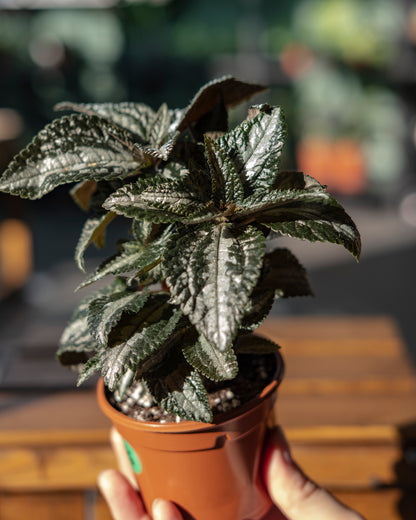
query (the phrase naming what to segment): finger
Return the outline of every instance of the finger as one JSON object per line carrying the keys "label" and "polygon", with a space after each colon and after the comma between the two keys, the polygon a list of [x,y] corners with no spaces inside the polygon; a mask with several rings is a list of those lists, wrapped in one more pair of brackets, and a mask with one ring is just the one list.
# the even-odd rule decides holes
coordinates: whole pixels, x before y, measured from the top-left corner
{"label": "finger", "polygon": [[183,520],[183,518],[179,511],[174,505],[174,504],[168,501],[161,499],[155,499],[152,505],[152,512],[154,520]]}
{"label": "finger", "polygon": [[152,520],[146,512],[143,504],[136,490],[132,487],[127,479],[118,470],[110,469],[100,473],[98,477],[98,486],[108,505],[111,513],[114,520]]}
{"label": "finger", "polygon": [[113,427],[110,432],[110,441],[117,460],[118,466],[122,474],[126,477],[133,488],[137,490],[139,489],[138,486],[134,471],[133,470],[125,447],[123,438],[122,437],[117,430]]}
{"label": "finger", "polygon": [[276,506],[280,509],[289,520],[328,520],[363,520],[360,515],[343,505],[327,491],[321,488],[308,478],[293,460],[287,442],[281,429],[277,428],[270,432],[266,440],[265,453],[263,460],[263,473],[265,482],[271,497]]}

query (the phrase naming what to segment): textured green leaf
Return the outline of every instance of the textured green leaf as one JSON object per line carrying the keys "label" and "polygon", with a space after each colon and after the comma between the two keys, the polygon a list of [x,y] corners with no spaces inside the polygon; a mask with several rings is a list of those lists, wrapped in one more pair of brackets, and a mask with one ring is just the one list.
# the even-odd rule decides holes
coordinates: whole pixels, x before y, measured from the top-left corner
{"label": "textured green leaf", "polygon": [[285,298],[299,296],[312,296],[313,294],[306,271],[293,254],[288,249],[278,249],[265,255],[261,276],[249,299],[249,304],[241,326],[241,330],[252,331],[257,329],[268,315],[276,298]]}
{"label": "textured green leaf", "polygon": [[121,253],[114,256],[104,261],[93,274],[86,279],[78,288],[79,289],[84,287],[103,278],[108,275],[117,275],[131,273],[133,272],[135,276],[139,277],[152,269],[161,261],[161,257],[165,246],[165,241],[170,233],[168,229],[160,239],[145,247],[141,243],[134,241],[126,242],[121,245]]}
{"label": "textured green leaf", "polygon": [[201,192],[185,180],[179,181],[174,181],[154,179],[150,182],[139,179],[137,183],[124,186],[111,195],[104,204],[104,208],[131,218],[145,218],[154,222],[191,222],[196,219],[204,218],[214,215],[218,212]]}
{"label": "textured green leaf", "polygon": [[270,340],[255,334],[249,334],[245,335],[239,336],[235,343],[234,347],[237,354],[267,354],[275,352],[280,349],[279,345]]}
{"label": "textured green leaf", "polygon": [[107,226],[116,216],[114,212],[108,212],[100,217],[90,218],[85,223],[75,250],[75,260],[77,265],[81,271],[85,272],[84,255],[85,251],[91,243],[95,243],[98,248],[103,248],[105,244],[105,234]]}
{"label": "textured green leaf", "polygon": [[221,202],[225,205],[233,202],[238,204],[242,203],[244,196],[244,188],[238,173],[232,161],[225,151],[213,140],[206,136],[205,139],[205,144],[208,162],[211,173],[212,181],[212,189],[214,200],[219,206]]}
{"label": "textured green leaf", "polygon": [[124,290],[126,286],[124,281],[120,279],[116,279],[111,284],[88,296],[81,301],[75,310],[68,324],[64,330],[60,339],[60,343],[56,355],[60,362],[64,365],[75,365],[85,362],[88,358],[90,353],[95,351],[99,348],[99,344],[91,334],[88,325],[88,308],[91,300]]}
{"label": "textured green leaf", "polygon": [[281,109],[277,107],[273,108],[266,105],[261,105],[257,116],[245,121],[228,133],[223,135],[217,140],[218,144],[228,155],[232,160],[240,177],[244,180],[247,195],[251,193],[262,192],[273,185],[278,174],[280,157],[284,142],[286,131]]}
{"label": "textured green leaf", "polygon": [[144,141],[148,141],[148,132],[155,117],[155,113],[151,108],[144,104],[131,102],[95,104],[80,104],[68,102],[62,102],[55,106],[55,110],[73,110],[79,112],[98,116],[109,120],[141,137]]}
{"label": "textured green leaf", "polygon": [[202,142],[195,142],[188,139],[181,139],[176,142],[172,156],[171,161],[163,166],[166,168],[174,161],[178,164],[186,165],[189,170],[193,167],[196,169],[204,170],[206,167],[205,148]]}
{"label": "textured green leaf", "polygon": [[135,377],[135,372],[130,369],[129,368],[123,376],[118,383],[116,393],[117,391],[116,400],[123,400],[127,393],[134,381]]}
{"label": "textured green leaf", "polygon": [[122,180],[118,179],[113,179],[111,180],[103,180],[96,183],[96,190],[92,194],[89,203],[89,208],[91,215],[96,217],[101,216],[108,212],[102,207],[104,202],[109,196],[123,185]]}
{"label": "textured green leaf", "polygon": [[224,351],[233,340],[243,317],[248,300],[260,274],[265,245],[264,235],[254,228],[248,227],[241,233],[228,225],[222,224],[212,227],[200,228],[183,236],[174,236],[166,248],[163,263],[167,283],[170,289],[173,302],[181,306],[182,311],[205,337],[220,350]]}
{"label": "textured green leaf", "polygon": [[238,365],[236,356],[231,345],[224,350],[220,350],[207,341],[205,337],[201,335],[196,343],[184,346],[183,353],[188,363],[206,377],[214,381],[227,380],[235,378],[238,372]]}
{"label": "textured green leaf", "polygon": [[177,307],[175,312],[179,311],[180,315],[176,323],[176,325],[165,342],[149,356],[146,359],[142,360],[136,372],[136,378],[140,379],[150,373],[158,374],[159,370],[163,370],[163,366],[172,351],[180,351],[183,346],[189,343],[189,339],[190,337],[194,338],[193,343],[197,341],[198,334],[186,316],[184,316]]}
{"label": "textured green leaf", "polygon": [[246,198],[244,202],[244,207],[235,213],[234,220],[239,221],[249,218],[269,220],[275,216],[283,216],[292,214],[296,217],[298,211],[305,207],[305,211],[307,211],[308,204],[313,204],[322,205],[322,211],[326,211],[324,206],[329,206],[340,207],[337,201],[321,186],[319,190],[315,188],[298,190],[294,189],[273,190],[269,190],[263,193],[257,193]]}
{"label": "textured green leaf", "polygon": [[168,109],[165,103],[155,112],[145,104],[129,102],[96,104],[77,104],[64,102],[57,105],[57,110],[74,110],[85,114],[98,116],[114,123],[136,135],[140,140],[134,144],[133,156],[139,163],[146,162],[147,158],[167,160],[180,134],[175,129],[183,112]]}
{"label": "textured green leaf", "polygon": [[134,147],[134,157],[138,159],[138,162],[140,162],[144,159],[149,158],[159,160],[167,161],[173,150],[177,140],[180,134],[177,132],[168,135],[165,142],[159,146],[156,147],[144,145],[136,143]]}
{"label": "textured green leaf", "polygon": [[130,290],[127,288],[123,291],[119,291],[109,295],[99,297],[94,299],[89,303],[88,310],[88,325],[91,333],[99,343],[105,346],[107,343],[109,333],[121,319],[123,313],[136,313],[142,309],[148,299],[149,295],[147,291],[140,292],[136,290]]}
{"label": "textured green leaf", "polygon": [[147,130],[147,137],[145,143],[136,143],[134,153],[136,158],[147,158],[166,161],[170,156],[177,141],[181,133],[175,129],[176,124],[175,119],[177,116],[174,111],[169,110],[166,104],[162,104],[149,123]]}
{"label": "textured green leaf", "polygon": [[41,197],[60,185],[85,180],[96,180],[118,178],[123,178],[130,175],[138,168],[138,164],[133,160],[131,151],[132,141],[131,135],[118,127],[112,125],[97,117],[84,114],[75,114],[71,116],[66,116],[54,121],[43,129],[23,151],[14,158],[0,180],[0,190],[26,198],[36,199]]}
{"label": "textured green leaf", "polygon": [[150,125],[148,138],[150,143],[155,147],[161,146],[165,141],[166,137],[169,133],[170,126],[171,120],[171,115],[167,106],[164,102],[160,107],[156,113],[151,125]]}
{"label": "textured green leaf", "polygon": [[[308,177],[301,172],[279,172],[272,187],[273,189],[278,190],[290,190],[288,189],[297,190],[301,190],[305,188],[306,184],[306,178]],[[319,188],[321,186],[318,184]]]}
{"label": "textured green leaf", "polygon": [[84,365],[78,377],[77,384],[78,387],[98,371],[101,369],[102,364],[101,360],[98,356],[94,356],[94,357],[88,360]]}
{"label": "textured green leaf", "polygon": [[157,373],[147,373],[144,379],[152,395],[163,409],[184,419],[200,422],[208,422],[212,421],[212,413],[209,404],[208,395],[198,371],[192,368],[185,360],[179,351],[172,350],[166,358],[163,366],[158,367]]}
{"label": "textured green leaf", "polygon": [[342,245],[358,259],[361,249],[361,239],[355,224],[338,202],[323,189],[319,189],[315,186],[304,190],[273,190],[262,196],[253,196],[245,200],[246,208],[236,212],[233,216],[233,220],[237,221],[251,219],[263,224],[275,231],[285,235],[310,241],[318,241],[336,243]]}
{"label": "textured green leaf", "polygon": [[109,389],[113,390],[128,369],[136,371],[142,361],[153,355],[169,337],[176,327],[181,317],[181,312],[168,304],[169,294],[155,294],[148,300],[146,305],[138,312],[134,314],[125,314],[109,335],[107,348],[99,353],[102,364],[102,374],[106,385]]}
{"label": "textured green leaf", "polygon": [[173,109],[170,109],[171,122],[170,125],[169,131],[171,132],[175,131],[179,131],[179,128],[178,128],[180,124],[183,119],[186,109],[182,108],[177,108]]}
{"label": "textured green leaf", "polygon": [[355,257],[358,259],[361,251],[361,243],[358,231],[352,221],[347,223],[346,214],[333,208],[327,214],[318,219],[317,217],[306,219],[305,213],[304,220],[300,219],[295,221],[264,223],[274,231],[284,235],[306,240],[312,242],[316,241],[333,243],[342,245]]}
{"label": "textured green leaf", "polygon": [[254,331],[260,326],[270,313],[275,299],[275,290],[263,288],[259,289],[256,287],[250,296],[246,311],[240,327],[241,331]]}
{"label": "textured green leaf", "polygon": [[289,190],[305,190],[309,192],[317,191],[318,192],[326,191],[326,188],[319,183],[315,178],[305,174],[302,172],[291,171],[293,172],[279,172],[272,187],[275,190],[282,190],[280,191]]}
{"label": "textured green leaf", "polygon": [[149,242],[152,236],[155,227],[159,227],[158,225],[154,225],[152,222],[145,220],[134,219],[131,228],[131,232],[133,236],[136,241],[143,245]]}
{"label": "textured green leaf", "polygon": [[88,353],[95,351],[98,346],[96,341],[91,335],[88,326],[88,310],[89,298],[82,301],[74,312],[68,324],[61,335],[60,342],[56,355],[61,364],[68,366],[75,365],[86,362],[88,358]]}
{"label": "textured green leaf", "polygon": [[165,164],[162,170],[159,170],[159,175],[165,179],[175,181],[179,180],[184,177],[188,177],[190,173],[188,169],[182,164],[172,160]]}
{"label": "textured green leaf", "polygon": [[230,108],[250,98],[255,94],[265,90],[264,86],[243,82],[236,79],[230,76],[224,76],[208,83],[201,88],[194,97],[188,107],[183,111],[182,118],[176,128],[181,131],[185,130],[190,125],[198,121],[204,116],[215,109],[218,103],[219,99],[222,99],[226,107]]}

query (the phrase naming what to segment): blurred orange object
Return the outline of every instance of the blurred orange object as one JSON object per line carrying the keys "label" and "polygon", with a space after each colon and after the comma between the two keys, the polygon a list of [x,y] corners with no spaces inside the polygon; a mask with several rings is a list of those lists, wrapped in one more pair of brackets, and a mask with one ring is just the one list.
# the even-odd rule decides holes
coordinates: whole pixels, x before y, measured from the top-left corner
{"label": "blurred orange object", "polygon": [[327,186],[329,190],[335,192],[346,195],[358,195],[364,192],[367,186],[365,158],[360,144],[357,140],[347,138],[332,140],[321,138],[310,137],[301,141],[297,146],[296,155],[298,166],[300,170],[314,177],[321,183]]}
{"label": "blurred orange object", "polygon": [[312,50],[308,47],[299,42],[295,42],[288,45],[283,49],[279,57],[280,65],[282,69],[289,78],[298,78],[307,72],[314,64],[315,60],[315,56]]}
{"label": "blurred orange object", "polygon": [[7,219],[0,223],[0,298],[19,288],[23,285],[32,272],[33,262],[32,237],[31,233],[27,225],[23,221],[16,219]]}

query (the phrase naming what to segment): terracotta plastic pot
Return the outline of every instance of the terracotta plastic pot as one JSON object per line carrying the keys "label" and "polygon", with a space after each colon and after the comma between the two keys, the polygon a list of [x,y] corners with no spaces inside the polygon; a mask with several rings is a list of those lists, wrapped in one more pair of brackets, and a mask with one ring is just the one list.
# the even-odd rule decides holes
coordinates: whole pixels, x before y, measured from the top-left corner
{"label": "terracotta plastic pot", "polygon": [[107,415],[126,442],[127,449],[147,509],[151,511],[151,504],[155,498],[162,498],[175,502],[181,509],[185,518],[199,520],[259,520],[270,510],[271,504],[262,484],[259,468],[260,458],[266,427],[272,411],[277,389],[283,374],[283,360],[278,354],[275,379],[263,391],[261,395],[231,413],[218,415],[213,423],[184,422],[171,424],[140,422],[126,416],[112,407],[107,400],[105,387],[101,379],[98,385],[98,401],[101,409]]}

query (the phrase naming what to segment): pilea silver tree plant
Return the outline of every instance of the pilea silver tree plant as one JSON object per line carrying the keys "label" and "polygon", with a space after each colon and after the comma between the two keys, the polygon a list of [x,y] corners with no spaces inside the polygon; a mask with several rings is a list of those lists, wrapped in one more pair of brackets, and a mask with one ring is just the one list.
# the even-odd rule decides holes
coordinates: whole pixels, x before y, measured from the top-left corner
{"label": "pilea silver tree plant", "polygon": [[100,370],[106,386],[121,393],[135,380],[142,380],[161,408],[184,419],[209,422],[212,418],[205,381],[233,380],[239,371],[237,356],[239,352],[259,354],[275,351],[279,347],[271,341],[251,335],[267,316],[275,298],[310,295],[311,291],[305,270],[286,248],[266,248],[266,241],[279,235],[341,244],[358,259],[360,252],[360,238],[356,226],[338,202],[315,179],[299,172],[281,172],[279,164],[286,133],[282,109],[266,104],[251,106],[247,119],[232,130],[228,129],[228,110],[265,88],[226,77],[210,82],[201,89],[185,109],[169,109],[164,103],[156,112],[143,103],[93,104],[62,103],[56,108],[77,112],[58,118],[44,128],[12,162],[0,181],[0,190],[36,200],[64,183],[76,183],[70,193],[77,204],[89,213],[75,251],[76,264],[84,271],[84,254],[90,243],[103,247],[107,227],[114,218],[127,217],[131,222],[131,238],[118,242],[117,253],[103,262],[80,286],[86,286],[109,275],[114,275],[108,286],[83,300],[63,333],[57,356],[64,365],[79,367],[79,384]]}

